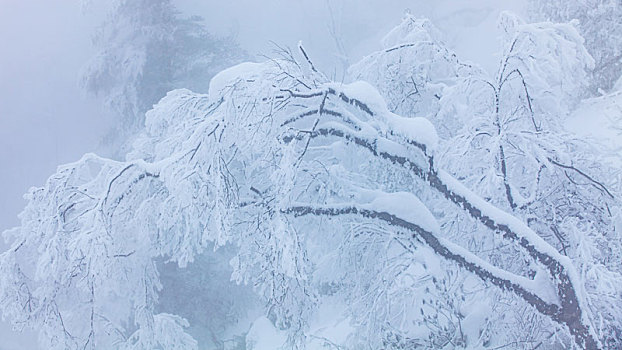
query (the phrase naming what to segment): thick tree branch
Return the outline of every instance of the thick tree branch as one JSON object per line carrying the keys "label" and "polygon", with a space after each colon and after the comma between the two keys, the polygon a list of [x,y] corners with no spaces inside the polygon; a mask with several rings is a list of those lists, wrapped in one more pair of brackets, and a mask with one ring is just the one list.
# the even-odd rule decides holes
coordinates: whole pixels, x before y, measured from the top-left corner
{"label": "thick tree branch", "polygon": [[[576,343],[588,349],[598,349],[597,344],[588,325],[584,324],[584,317],[575,285],[580,282],[576,279],[574,269],[570,261],[549,245],[526,225],[514,217],[496,208],[479,197],[462,185],[447,173],[434,169],[432,156],[425,154],[429,160],[429,164],[422,165],[407,156],[394,154],[395,143],[381,137],[369,138],[360,133],[345,127],[334,126],[329,127],[320,127],[308,134],[312,139],[320,136],[340,138],[351,144],[361,147],[370,151],[373,155],[409,169],[413,174],[425,181],[433,188],[450,201],[465,210],[467,214],[493,231],[501,234],[504,238],[517,244],[527,252],[529,256],[546,267],[556,284],[557,294],[561,302],[561,307],[552,318],[556,321],[566,325],[575,338]],[[291,141],[295,136],[284,137],[285,142]],[[392,147],[382,147],[390,142]]]}
{"label": "thick tree branch", "polygon": [[437,234],[418,225],[397,216],[387,211],[378,211],[351,205],[350,206],[330,207],[294,206],[282,211],[286,214],[292,214],[296,217],[308,215],[325,216],[358,215],[370,219],[376,219],[384,222],[393,227],[403,228],[411,232],[410,237],[422,242],[433,250],[437,254],[448,260],[456,263],[461,267],[473,273],[483,280],[488,282],[502,289],[516,294],[543,314],[553,317],[559,312],[559,306],[545,301],[537,295],[526,285],[533,281],[521,276],[514,275],[493,266],[471,253],[447,241],[438,238]]}

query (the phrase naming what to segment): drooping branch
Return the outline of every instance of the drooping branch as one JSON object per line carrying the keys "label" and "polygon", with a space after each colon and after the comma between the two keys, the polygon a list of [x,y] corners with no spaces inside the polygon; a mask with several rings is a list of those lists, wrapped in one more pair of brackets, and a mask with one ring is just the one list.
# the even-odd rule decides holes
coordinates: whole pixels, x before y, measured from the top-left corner
{"label": "drooping branch", "polygon": [[417,224],[404,219],[388,211],[379,211],[354,205],[345,206],[295,206],[282,210],[286,214],[291,214],[296,217],[308,215],[325,216],[357,215],[370,219],[376,219],[387,223],[391,226],[406,229],[411,234],[411,238],[422,242],[433,250],[437,254],[476,275],[481,279],[490,283],[503,290],[513,293],[535,308],[542,314],[561,324],[566,325],[578,344],[587,349],[597,349],[598,345],[590,333],[589,328],[581,322],[581,314],[574,314],[574,310],[567,300],[561,300],[561,306],[546,302],[528,287],[529,282],[534,282],[521,276],[517,276],[495,267],[461,247],[439,238],[435,233]]}
{"label": "drooping branch", "polygon": [[[433,156],[428,154],[424,147],[417,147],[428,160],[428,164],[423,164],[411,158],[406,147],[378,135],[371,137],[363,133],[332,122],[329,126],[321,125],[313,131],[306,134],[309,138],[326,137],[335,137],[367,150],[375,156],[405,168],[427,183],[444,197],[464,210],[470,216],[494,232],[501,234],[503,238],[513,242],[523,249],[531,258],[540,263],[548,270],[554,281],[561,306],[552,317],[552,319],[566,325],[580,346],[590,349],[598,349],[598,344],[584,318],[581,300],[577,294],[579,282],[570,260],[562,255],[547,243],[529,227],[517,218],[493,206],[469,190],[444,171],[436,169],[433,165]],[[287,135],[282,139],[287,142],[300,137],[296,135]],[[352,104],[351,102],[341,98],[345,102]],[[401,150],[398,155],[395,150]]]}
{"label": "drooping branch", "polygon": [[282,211],[286,214],[292,214],[296,217],[308,215],[325,216],[358,215],[368,219],[376,219],[386,223],[393,227],[397,227],[407,230],[410,234],[399,231],[395,234],[402,234],[421,242],[432,249],[435,253],[448,260],[473,273],[483,280],[488,282],[506,291],[513,292],[544,314],[552,317],[560,310],[557,305],[545,301],[532,290],[534,286],[527,286],[534,282],[522,276],[512,274],[491,265],[475,255],[460,247],[439,237],[437,232],[424,228],[417,224],[400,217],[388,211],[382,211],[365,208],[353,205],[345,206],[293,206]]}
{"label": "drooping branch", "polygon": [[597,349],[598,347],[588,325],[584,323],[583,307],[577,294],[578,282],[574,269],[569,259],[563,256],[539,237],[527,226],[519,220],[495,207],[478,197],[444,171],[429,173],[428,182],[448,199],[463,208],[472,217],[476,219],[493,231],[502,234],[503,238],[513,241],[526,251],[534,260],[546,267],[556,283],[557,292],[561,305],[559,312],[553,319],[567,325],[576,342],[587,349]]}

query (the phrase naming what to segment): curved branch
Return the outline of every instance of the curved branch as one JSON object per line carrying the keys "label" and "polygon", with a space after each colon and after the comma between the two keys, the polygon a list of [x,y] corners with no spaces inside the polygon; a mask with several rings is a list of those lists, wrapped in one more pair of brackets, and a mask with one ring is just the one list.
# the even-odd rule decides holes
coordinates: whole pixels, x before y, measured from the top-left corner
{"label": "curved branch", "polygon": [[437,236],[437,234],[417,224],[404,219],[388,211],[378,211],[354,205],[337,207],[323,206],[314,207],[310,206],[294,206],[281,211],[285,214],[292,214],[296,217],[308,215],[323,216],[358,215],[370,219],[376,219],[384,222],[394,227],[399,227],[407,230],[412,233],[411,237],[422,242],[429,247],[437,254],[448,260],[456,263],[461,267],[473,273],[483,280],[489,282],[505,291],[513,292],[535,308],[543,314],[552,317],[559,313],[559,306],[545,301],[530,289],[528,285],[532,280],[509,273],[491,265],[475,255],[456,245]]}
{"label": "curved branch", "polygon": [[[408,169],[451,202],[465,210],[468,215],[475,219],[494,232],[500,233],[502,237],[517,244],[526,251],[531,258],[545,266],[553,278],[561,304],[559,309],[552,317],[554,321],[567,325],[577,344],[587,349],[598,349],[598,344],[584,318],[582,300],[578,297],[575,285],[579,285],[578,278],[569,259],[563,256],[520,220],[509,214],[493,206],[468,189],[450,175],[441,170],[434,169],[433,162],[433,157],[423,153],[428,157],[429,163],[425,168],[407,156],[394,154],[395,147],[386,147],[387,143],[396,144],[392,141],[379,137],[370,139],[357,132],[337,127],[322,127],[308,134],[312,139],[320,136],[341,138],[350,143],[366,149],[376,156]],[[297,138],[293,135],[289,140]],[[406,150],[403,154],[409,154]],[[284,141],[288,141],[287,136]]]}

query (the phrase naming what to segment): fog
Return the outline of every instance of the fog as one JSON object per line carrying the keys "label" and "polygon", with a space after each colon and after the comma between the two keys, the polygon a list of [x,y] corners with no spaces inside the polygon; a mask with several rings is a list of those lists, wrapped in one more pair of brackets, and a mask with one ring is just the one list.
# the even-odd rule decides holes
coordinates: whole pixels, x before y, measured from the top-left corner
{"label": "fog", "polygon": [[87,97],[78,86],[79,70],[94,52],[90,44],[90,36],[94,27],[92,19],[83,15],[79,3],[75,1],[31,1],[3,0],[0,12],[0,43],[2,43],[0,59],[0,162],[2,169],[0,173],[0,231],[19,224],[17,215],[26,203],[20,198],[32,186],[41,186],[60,164],[75,160],[86,152],[96,150],[109,125],[99,101]]}
{"label": "fog", "polygon": [[[26,203],[22,198],[30,186],[42,186],[58,165],[77,160],[86,152],[111,153],[110,146],[102,146],[102,139],[114,125],[115,121],[99,99],[89,96],[79,87],[78,80],[82,68],[95,52],[90,37],[105,15],[93,8],[84,10],[80,1],[48,0],[0,0],[0,231],[19,225],[18,214]],[[445,33],[447,42],[463,58],[480,64],[493,75],[498,62],[498,50],[496,22],[500,10],[524,11],[524,1],[501,2],[492,0],[438,0],[337,1],[287,0],[251,0],[221,1],[180,0],[176,3],[183,14],[203,16],[209,32],[221,36],[233,35],[244,49],[257,61],[273,53],[275,45],[294,47],[301,40],[321,70],[338,80],[342,78],[345,66],[380,48],[379,39],[398,23],[407,9],[415,15],[428,17]],[[10,335],[5,325],[0,333],[0,349],[36,349],[32,334]],[[341,38],[343,50],[338,49],[335,37]]]}
{"label": "fog", "polygon": [[[506,10],[524,15],[526,0],[512,0],[501,3],[493,0],[442,0],[436,1],[414,0],[362,1],[352,0],[328,0],[322,1],[300,0],[293,1],[281,0],[272,0],[259,2],[250,0],[230,1],[214,6],[213,2],[196,0],[179,0],[179,7],[186,13],[199,14],[206,19],[207,27],[214,33],[221,35],[235,34],[243,47],[253,54],[270,55],[274,48],[273,41],[283,46],[295,47],[300,40],[308,49],[319,67],[329,74],[342,69],[341,55],[345,53],[350,64],[380,48],[380,39],[399,22],[406,10],[415,15],[429,18],[446,36],[447,43],[463,57],[478,63],[494,73],[497,63],[499,44],[495,38],[498,34],[496,23],[500,11]],[[345,52],[340,52],[335,45],[335,39],[331,32],[341,36]]]}

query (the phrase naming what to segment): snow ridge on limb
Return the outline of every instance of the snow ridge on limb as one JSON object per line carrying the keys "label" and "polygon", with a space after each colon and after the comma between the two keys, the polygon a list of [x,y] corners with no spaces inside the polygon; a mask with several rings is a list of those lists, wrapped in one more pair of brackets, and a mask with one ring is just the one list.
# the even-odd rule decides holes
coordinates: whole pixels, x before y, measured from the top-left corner
{"label": "snow ridge on limb", "polygon": [[[432,248],[439,255],[457,264],[481,278],[504,290],[516,293],[538,309],[541,313],[550,314],[558,311],[559,307],[552,301],[543,300],[537,293],[538,287],[533,280],[507,272],[492,265],[465,249],[440,237],[440,230],[433,216],[421,202],[413,195],[409,193],[384,193],[369,204],[349,204],[322,206],[294,205],[281,211],[286,214],[292,214],[296,217],[311,215],[322,216],[357,215],[371,219],[375,219],[387,223],[391,226],[405,229],[413,234],[409,237]],[[398,231],[397,234],[406,234]]]}

